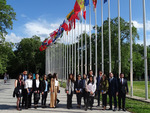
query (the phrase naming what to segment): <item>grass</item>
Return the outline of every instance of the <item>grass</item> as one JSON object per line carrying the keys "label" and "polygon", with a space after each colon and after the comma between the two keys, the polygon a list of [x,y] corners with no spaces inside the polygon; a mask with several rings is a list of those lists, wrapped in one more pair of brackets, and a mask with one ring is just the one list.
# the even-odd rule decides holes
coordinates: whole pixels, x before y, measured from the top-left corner
{"label": "grass", "polygon": [[[134,81],[133,84],[133,95],[136,96],[145,98],[145,81]],[[148,89],[149,99],[150,97],[150,83],[149,81]],[[129,92],[130,95],[130,82],[128,82]]]}
{"label": "grass", "polygon": [[[126,110],[131,112],[134,113],[150,113],[150,104],[143,102],[139,101],[126,98]],[[145,82],[143,81],[134,81],[133,83],[133,87],[134,95],[137,96],[141,97],[145,97]],[[66,87],[66,83],[62,83],[62,87],[64,88]],[[148,86],[149,90],[149,99],[150,97],[150,85]],[[130,82],[128,82],[129,92],[130,90]],[[108,100],[107,98],[107,103],[109,103],[109,98],[107,95]],[[60,83],[61,85],[61,82]]]}

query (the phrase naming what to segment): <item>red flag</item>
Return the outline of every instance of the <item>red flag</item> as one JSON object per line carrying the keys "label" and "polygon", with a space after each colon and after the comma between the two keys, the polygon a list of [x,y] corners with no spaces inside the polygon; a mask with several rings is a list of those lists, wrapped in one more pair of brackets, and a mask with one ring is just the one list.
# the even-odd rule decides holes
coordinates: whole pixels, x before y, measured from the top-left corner
{"label": "red flag", "polygon": [[84,7],[83,16],[86,21],[86,7]]}
{"label": "red flag", "polygon": [[94,8],[96,8],[97,2],[97,0],[92,0],[93,2]]}

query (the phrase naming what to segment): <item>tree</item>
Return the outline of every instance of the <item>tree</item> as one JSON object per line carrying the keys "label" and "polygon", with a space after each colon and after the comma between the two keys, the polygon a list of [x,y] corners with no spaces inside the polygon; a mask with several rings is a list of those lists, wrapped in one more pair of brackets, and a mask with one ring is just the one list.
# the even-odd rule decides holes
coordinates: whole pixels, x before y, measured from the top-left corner
{"label": "tree", "polygon": [[15,56],[11,61],[10,63],[11,67],[9,67],[8,72],[15,76],[16,73],[22,73],[24,69],[25,70],[29,70],[27,71],[30,72],[44,74],[45,68],[45,56],[44,51],[42,52],[39,51],[39,48],[42,42],[41,43],[40,37],[36,36],[34,36],[30,38],[26,38],[22,39],[20,43],[16,44],[16,50],[14,52]]}
{"label": "tree", "polygon": [[[124,19],[120,18],[120,22],[121,22],[120,26],[121,30],[121,52],[122,62],[121,60],[122,66],[122,72],[124,72],[127,77],[128,77],[130,70],[130,64],[128,60],[130,57],[130,46],[129,41],[130,43],[130,37],[129,22],[126,22]],[[111,42],[112,60],[112,71],[114,74],[114,75],[118,76],[118,61],[117,63],[118,57],[118,18],[113,18],[115,19],[111,19]],[[105,74],[107,74],[108,76],[109,70],[109,63],[108,65],[109,57],[109,41],[108,20],[105,20],[104,23],[104,43],[104,62]],[[98,62],[98,70],[101,70],[101,35],[101,27],[97,26],[98,34],[97,40],[98,56],[97,58]],[[92,64],[96,63],[95,62],[95,35],[93,32],[92,37]],[[133,33],[133,43],[135,43],[135,40],[136,38],[139,39],[139,36],[137,32],[137,27],[136,29],[133,25],[132,29]],[[89,58],[89,54],[90,50],[89,49],[90,45],[89,41],[89,37],[86,33],[88,39],[87,40],[88,60]],[[136,57],[134,62],[135,66],[137,62],[139,57]],[[95,65],[92,65],[93,72],[95,72]],[[79,38],[81,44],[81,35]],[[83,39],[83,45],[84,44],[85,39]],[[89,60],[88,61],[88,68],[89,66]],[[83,34],[83,38],[84,38],[85,34]],[[92,28],[95,29],[95,26]],[[141,55],[140,53],[139,55]],[[134,71],[136,71],[135,69]],[[89,71],[89,68],[88,69]]]}
{"label": "tree", "polygon": [[15,13],[13,8],[9,5],[8,6],[6,0],[1,0],[0,3],[0,39],[4,41],[4,35],[8,34],[7,33],[6,29],[12,29],[13,27],[13,20],[16,20],[15,15],[16,17],[16,13]]}

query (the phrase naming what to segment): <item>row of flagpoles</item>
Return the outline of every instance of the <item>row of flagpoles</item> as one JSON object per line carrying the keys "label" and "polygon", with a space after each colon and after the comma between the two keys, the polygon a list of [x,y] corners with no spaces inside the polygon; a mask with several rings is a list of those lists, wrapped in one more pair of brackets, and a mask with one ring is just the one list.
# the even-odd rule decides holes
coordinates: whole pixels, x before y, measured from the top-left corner
{"label": "row of flagpoles", "polygon": [[[84,8],[84,11],[86,11],[86,7],[89,6],[89,30],[90,50],[90,60],[89,67],[91,71],[92,69],[92,55],[91,34],[91,1],[89,0],[76,0],[76,2],[73,10],[67,15],[67,19],[64,20],[63,24],[60,25],[59,29],[50,34],[50,38],[45,40],[42,44],[40,48],[41,52],[42,51],[46,49],[46,67],[46,71],[47,73],[56,71],[52,65],[56,63],[55,60],[51,60],[49,63],[48,59],[49,57],[53,58],[53,57],[48,55],[47,51],[48,51],[47,47],[51,45],[63,34],[63,38],[64,38],[66,43],[65,44],[62,51],[63,51],[62,56],[64,60],[62,64],[63,64],[63,79],[67,78],[69,73],[74,73],[76,78],[76,74],[81,74],[83,77],[83,73],[88,74],[87,53],[87,47],[86,26],[86,16],[85,12],[84,14],[85,35],[85,64],[83,64],[83,34],[82,36],[83,30],[82,12]],[[101,46],[102,60],[101,58],[102,71],[104,74],[104,48],[103,27],[103,3],[109,2],[108,3],[108,9],[109,35],[109,72],[112,72],[111,65],[111,37],[110,8],[110,0],[101,0]],[[148,79],[147,60],[147,56],[146,35],[146,29],[145,22],[146,24],[145,0],[143,0],[143,30],[144,50],[144,57],[145,77],[145,99],[148,99]],[[132,45],[132,8],[131,1],[133,0],[129,0],[129,13],[130,33],[130,83],[131,91],[130,95],[133,96],[133,66]],[[118,63],[119,67],[118,68],[118,72],[121,73],[121,51],[120,30],[120,0],[118,0]],[[95,16],[95,67],[95,74],[97,77],[97,71],[98,73],[97,66],[97,21],[96,8],[97,0],[91,0],[93,1]],[[72,33],[72,45],[71,44],[69,47],[69,38]],[[81,46],[80,48],[80,43],[79,41],[81,37]],[[78,30],[77,32],[75,28],[77,24],[77,28]],[[78,21],[78,23],[75,22],[76,18]],[[76,44],[76,37],[78,37],[77,40],[78,40]],[[85,68],[85,72],[84,72],[83,71],[84,66]],[[51,64],[50,68],[48,65],[51,63]],[[82,21],[80,25],[79,21]],[[81,28],[81,31],[79,31],[79,28]],[[78,48],[77,51],[76,50],[76,46]],[[76,52],[79,53],[76,56]],[[64,34],[62,32],[66,31]],[[71,52],[72,54],[72,59],[71,56]],[[80,61],[80,57],[81,59],[81,64]],[[81,53],[80,55],[80,51],[81,49]],[[56,59],[57,56],[54,57]],[[77,62],[76,58],[78,58]],[[72,64],[71,66],[71,62],[72,60]],[[71,31],[72,29],[72,32],[68,32]],[[72,49],[71,51],[71,45]],[[47,70],[50,69],[50,71]]]}

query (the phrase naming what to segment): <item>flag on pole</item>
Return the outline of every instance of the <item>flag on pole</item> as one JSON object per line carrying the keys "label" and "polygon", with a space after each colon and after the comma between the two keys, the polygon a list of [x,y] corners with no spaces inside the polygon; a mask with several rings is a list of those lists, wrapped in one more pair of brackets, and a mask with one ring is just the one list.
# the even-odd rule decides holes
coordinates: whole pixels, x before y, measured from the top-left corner
{"label": "flag on pole", "polygon": [[108,0],[104,0],[104,3],[108,2],[106,1]]}
{"label": "flag on pole", "polygon": [[62,22],[64,23],[60,26],[63,27],[65,31],[68,31],[69,27],[68,26],[69,23],[67,19],[66,19]]}
{"label": "flag on pole", "polygon": [[76,0],[74,7],[74,12],[77,13],[81,11],[84,7],[84,2],[85,4],[84,0]]}
{"label": "flag on pole", "polygon": [[97,2],[97,0],[92,0],[93,2],[94,8],[96,8]]}
{"label": "flag on pole", "polygon": [[86,6],[90,5],[89,4],[89,0],[83,0],[85,1],[84,4]]}
{"label": "flag on pole", "polygon": [[84,7],[83,12],[83,17],[86,21],[86,7]]}

